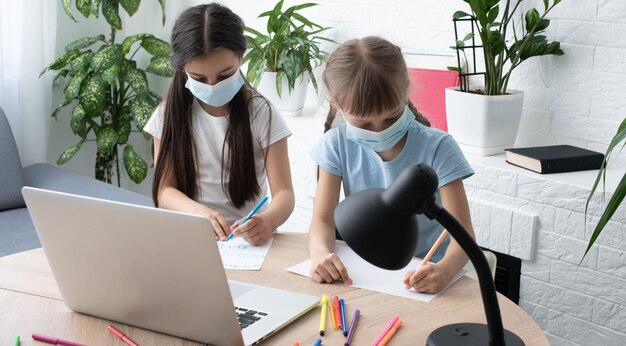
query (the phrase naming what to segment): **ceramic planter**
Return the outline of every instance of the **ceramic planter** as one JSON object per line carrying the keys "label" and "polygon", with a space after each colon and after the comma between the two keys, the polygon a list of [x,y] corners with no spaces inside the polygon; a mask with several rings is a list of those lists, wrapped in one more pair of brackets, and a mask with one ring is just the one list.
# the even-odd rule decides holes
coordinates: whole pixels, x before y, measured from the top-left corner
{"label": "ceramic planter", "polygon": [[508,95],[494,96],[489,96],[459,91],[457,87],[446,88],[446,108],[448,131],[454,138],[464,152],[481,155],[493,155],[502,153],[505,148],[513,147],[518,131],[523,105],[523,92],[515,90],[508,90]]}
{"label": "ceramic planter", "polygon": [[283,75],[281,95],[279,98],[276,87],[276,72],[264,72],[258,87],[259,92],[274,104],[275,107],[280,111],[283,116],[301,116],[306,97],[308,84],[309,80],[308,75],[305,74],[299,77],[296,81],[294,89],[290,92],[289,91],[287,78]]}

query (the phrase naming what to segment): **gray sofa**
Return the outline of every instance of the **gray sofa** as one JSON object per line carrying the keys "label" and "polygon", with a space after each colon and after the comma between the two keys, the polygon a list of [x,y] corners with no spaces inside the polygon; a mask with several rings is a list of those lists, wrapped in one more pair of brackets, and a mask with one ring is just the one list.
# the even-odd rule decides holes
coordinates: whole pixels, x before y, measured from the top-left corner
{"label": "gray sofa", "polygon": [[[153,206],[152,200],[145,196],[99,181],[95,179],[66,171],[48,164],[42,163],[35,164],[22,168],[14,137],[4,112],[0,107],[0,257],[19,252],[36,248],[41,246],[22,196],[21,191],[22,186],[28,186],[129,203],[148,206]],[[67,210],[70,215],[73,211]]]}

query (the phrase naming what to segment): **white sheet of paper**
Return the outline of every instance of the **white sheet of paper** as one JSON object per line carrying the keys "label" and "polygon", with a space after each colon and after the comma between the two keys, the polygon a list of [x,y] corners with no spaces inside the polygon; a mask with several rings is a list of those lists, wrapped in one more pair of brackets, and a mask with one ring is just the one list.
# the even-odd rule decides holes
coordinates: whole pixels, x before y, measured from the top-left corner
{"label": "white sheet of paper", "polygon": [[268,240],[265,244],[258,246],[253,246],[249,244],[241,237],[234,237],[230,240],[225,242],[219,241],[217,242],[224,268],[226,269],[239,270],[260,270],[270,248],[272,243],[273,239]]}
{"label": "white sheet of paper", "polygon": [[[421,260],[413,259],[405,268],[395,271],[387,270],[376,267],[363,259],[347,246],[343,244],[336,244],[335,252],[347,268],[349,274],[353,282],[351,286],[375,291],[383,293],[425,302],[429,302],[444,290],[436,294],[417,293],[413,288],[406,290],[402,282],[407,271],[416,269],[421,264]],[[287,269],[287,270],[300,275],[310,277],[311,264],[309,259],[305,261]],[[465,274],[466,270],[461,270],[451,281],[446,288],[455,282]]]}

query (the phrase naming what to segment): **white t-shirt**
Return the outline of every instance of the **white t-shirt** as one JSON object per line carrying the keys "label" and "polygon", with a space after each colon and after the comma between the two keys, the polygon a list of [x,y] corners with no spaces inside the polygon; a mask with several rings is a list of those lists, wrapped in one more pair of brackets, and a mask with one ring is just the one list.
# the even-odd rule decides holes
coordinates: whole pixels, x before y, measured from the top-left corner
{"label": "white t-shirt", "polygon": [[[267,180],[264,165],[263,149],[276,142],[292,134],[278,110],[270,103],[271,111],[271,122],[269,109],[263,99],[255,97],[252,102],[250,113],[251,121],[251,130],[253,137],[256,176],[261,192],[259,197],[246,203],[241,209],[237,209],[229,200],[222,186],[222,145],[227,145],[224,141],[226,132],[228,128],[228,116],[214,116],[206,112],[195,98],[192,107],[192,125],[198,170],[197,177],[199,185],[194,200],[203,204],[212,209],[221,213],[230,224],[247,215],[267,192]],[[164,120],[164,105],[160,105],[155,111],[145,126],[143,130],[159,140],[161,138]],[[229,167],[227,166],[224,172],[224,187],[227,188],[229,177]],[[266,203],[261,211],[267,208]],[[224,156],[228,157],[226,151]]]}

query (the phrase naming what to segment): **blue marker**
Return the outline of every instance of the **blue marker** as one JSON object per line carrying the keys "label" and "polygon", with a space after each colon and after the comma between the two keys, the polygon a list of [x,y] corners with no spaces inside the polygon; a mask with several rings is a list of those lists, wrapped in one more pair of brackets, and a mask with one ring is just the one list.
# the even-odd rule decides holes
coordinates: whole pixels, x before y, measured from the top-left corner
{"label": "blue marker", "polygon": [[314,346],[320,346],[322,344],[322,340],[318,338],[314,344]]}
{"label": "blue marker", "polygon": [[[245,218],[241,221],[239,225],[241,225],[243,224],[251,218],[263,205],[268,199],[268,197],[266,196],[261,199],[261,200]],[[226,241],[230,240],[234,237],[234,233],[232,233],[227,237]]]}
{"label": "blue marker", "polygon": [[340,310],[342,329],[343,335],[345,336],[349,335],[348,334],[347,324],[346,321],[345,304],[344,299],[340,299],[339,301],[340,305]]}

